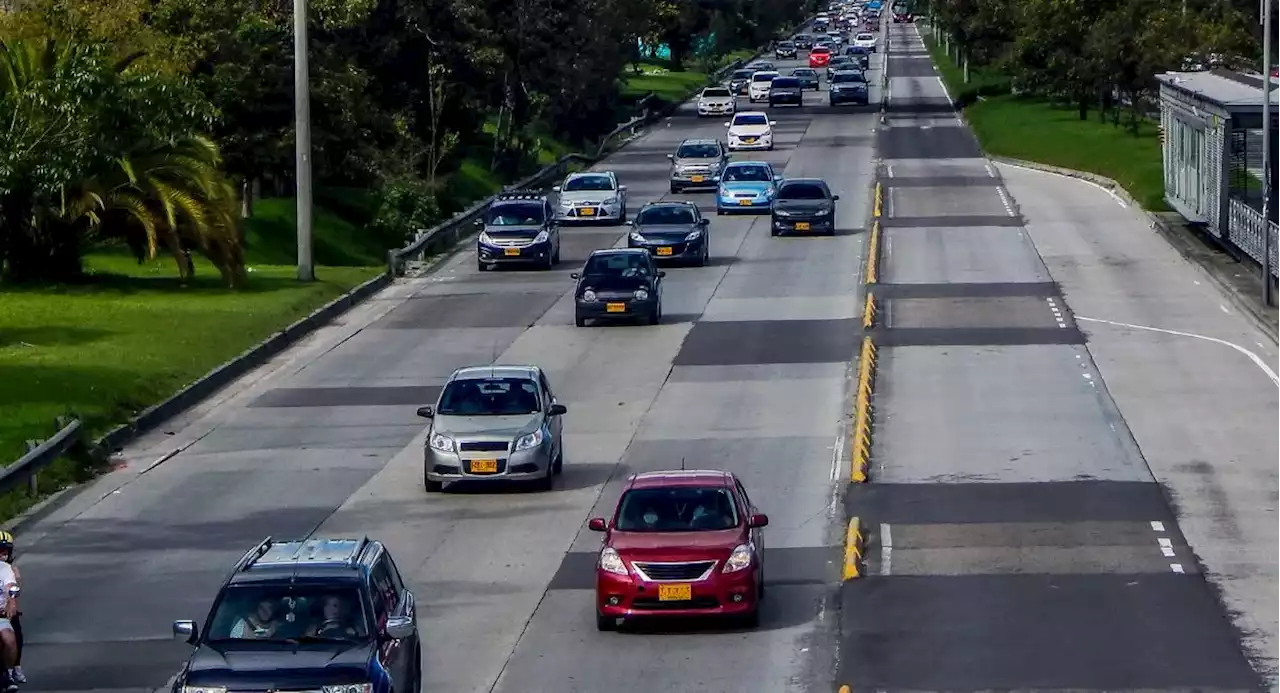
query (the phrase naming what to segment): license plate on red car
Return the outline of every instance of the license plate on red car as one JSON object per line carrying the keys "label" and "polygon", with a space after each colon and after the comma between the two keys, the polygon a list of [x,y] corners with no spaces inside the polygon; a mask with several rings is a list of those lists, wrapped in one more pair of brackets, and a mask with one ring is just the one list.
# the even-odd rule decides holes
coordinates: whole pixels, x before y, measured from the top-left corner
{"label": "license plate on red car", "polygon": [[687,584],[664,584],[659,586],[659,601],[692,601],[691,585]]}

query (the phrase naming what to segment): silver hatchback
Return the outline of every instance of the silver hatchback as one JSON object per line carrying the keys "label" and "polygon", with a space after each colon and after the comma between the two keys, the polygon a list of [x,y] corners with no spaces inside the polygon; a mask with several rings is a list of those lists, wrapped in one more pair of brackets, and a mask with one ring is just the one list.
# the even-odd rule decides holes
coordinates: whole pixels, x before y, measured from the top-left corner
{"label": "silver hatchback", "polygon": [[535,482],[541,489],[550,489],[563,466],[562,417],[568,409],[557,402],[543,371],[535,366],[504,365],[460,368],[452,374],[445,385],[435,407],[427,406],[418,409],[418,415],[431,421],[425,448],[424,465],[424,487],[429,492],[441,491],[445,482],[495,480]]}

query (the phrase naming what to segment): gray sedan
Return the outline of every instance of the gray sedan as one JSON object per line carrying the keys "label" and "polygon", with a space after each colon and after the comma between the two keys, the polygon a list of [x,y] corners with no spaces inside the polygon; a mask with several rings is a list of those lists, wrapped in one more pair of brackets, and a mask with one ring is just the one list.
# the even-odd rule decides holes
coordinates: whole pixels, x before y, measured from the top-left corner
{"label": "gray sedan", "polygon": [[431,420],[424,455],[424,487],[429,492],[441,491],[445,482],[495,480],[535,482],[540,489],[549,490],[563,467],[562,417],[568,409],[557,402],[544,373],[536,366],[504,365],[460,368],[453,373],[444,387],[435,407],[425,406],[418,409],[418,415]]}

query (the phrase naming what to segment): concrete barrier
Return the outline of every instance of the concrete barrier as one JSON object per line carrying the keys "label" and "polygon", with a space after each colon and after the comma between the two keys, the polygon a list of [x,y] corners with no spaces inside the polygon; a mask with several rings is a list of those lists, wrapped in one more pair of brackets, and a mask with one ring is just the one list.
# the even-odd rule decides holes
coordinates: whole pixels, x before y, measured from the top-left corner
{"label": "concrete barrier", "polygon": [[861,531],[859,517],[853,517],[849,520],[846,535],[843,569],[843,581],[855,579],[861,576],[861,564],[865,539]]}

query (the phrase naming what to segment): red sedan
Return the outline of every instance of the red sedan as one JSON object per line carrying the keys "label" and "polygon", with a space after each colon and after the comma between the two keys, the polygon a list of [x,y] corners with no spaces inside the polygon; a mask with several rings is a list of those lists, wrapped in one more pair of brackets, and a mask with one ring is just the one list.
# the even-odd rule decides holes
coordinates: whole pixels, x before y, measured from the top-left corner
{"label": "red sedan", "polygon": [[828,66],[831,56],[831,51],[829,47],[820,46],[812,49],[809,54],[808,63],[810,68],[820,68]]}
{"label": "red sedan", "polygon": [[597,628],[610,631],[634,617],[668,616],[683,617],[712,616],[734,617],[752,628],[759,623],[759,603],[764,594],[761,529],[769,524],[767,516],[758,512],[740,481],[731,473],[716,471],[667,471],[636,474],[627,481],[611,522],[597,517],[588,521],[589,529],[604,533],[603,545],[597,562],[596,591]]}

